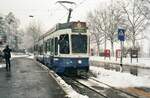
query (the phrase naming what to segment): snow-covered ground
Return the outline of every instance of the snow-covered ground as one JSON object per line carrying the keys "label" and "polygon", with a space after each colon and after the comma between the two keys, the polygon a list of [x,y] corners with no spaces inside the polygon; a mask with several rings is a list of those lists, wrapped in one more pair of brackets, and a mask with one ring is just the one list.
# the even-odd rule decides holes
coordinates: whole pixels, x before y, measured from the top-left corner
{"label": "snow-covered ground", "polygon": [[28,54],[20,53],[11,53],[11,60],[12,58],[23,57],[28,57],[29,55]]}
{"label": "snow-covered ground", "polygon": [[[132,87],[150,87],[150,76],[147,75],[143,76],[136,76],[129,73],[125,73],[113,71],[111,70],[107,70],[103,68],[91,66],[90,67],[91,72],[95,74],[96,75],[98,80],[115,87],[121,88]],[[131,66],[149,67],[150,67],[150,58],[139,58],[137,63],[135,57],[132,61],[132,63],[130,62],[130,58],[123,58],[123,64]],[[90,61],[98,61],[113,63],[120,63],[120,59],[119,58],[116,62],[116,58],[112,57],[111,58],[111,59],[108,58],[104,59],[104,57],[92,56],[90,57]]]}
{"label": "snow-covered ground", "polygon": [[6,64],[4,63],[0,63],[0,68],[6,67]]}
{"label": "snow-covered ground", "polygon": [[[31,59],[35,57],[34,56],[33,54],[29,54],[19,53],[11,53],[11,59],[20,57],[24,57],[31,58]],[[6,66],[5,62],[1,62],[3,63],[0,63],[0,68],[2,68],[6,67]]]}
{"label": "snow-covered ground", "polygon": [[[123,58],[123,64],[133,66],[147,67],[150,67],[150,58],[138,58],[138,62],[137,63],[137,59],[135,58],[132,59],[132,63],[131,64],[131,59],[129,58]],[[99,61],[113,63],[120,63],[120,59],[118,58],[116,62],[116,58],[115,57],[111,57],[111,59],[108,58],[104,59],[104,57],[95,56],[91,56],[90,59],[90,61]]]}
{"label": "snow-covered ground", "polygon": [[123,73],[110,70],[107,70],[103,68],[91,66],[90,67],[91,72],[95,74],[97,76],[97,80],[98,80],[105,83],[110,85],[114,87],[120,88],[135,87],[150,87],[150,81],[149,83],[150,79],[150,76],[140,77],[142,76],[135,76],[131,74],[127,73]]}

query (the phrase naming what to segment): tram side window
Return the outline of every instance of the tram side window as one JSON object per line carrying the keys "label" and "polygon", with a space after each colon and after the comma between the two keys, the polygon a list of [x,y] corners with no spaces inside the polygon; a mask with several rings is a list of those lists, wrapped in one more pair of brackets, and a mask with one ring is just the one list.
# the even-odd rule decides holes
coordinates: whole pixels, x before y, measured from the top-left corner
{"label": "tram side window", "polygon": [[54,39],[52,39],[51,42],[51,52],[53,55],[54,49]]}
{"label": "tram side window", "polygon": [[47,42],[44,42],[44,52],[47,53]]}
{"label": "tram side window", "polygon": [[60,53],[65,54],[69,54],[70,50],[69,52],[70,48],[69,50],[69,35],[67,34],[63,34],[65,35],[61,35],[59,41],[60,49]]}
{"label": "tram side window", "polygon": [[38,54],[40,54],[40,46],[38,46]]}
{"label": "tram side window", "polygon": [[50,51],[50,40],[47,40],[47,51]]}
{"label": "tram side window", "polygon": [[40,46],[38,46],[38,54],[40,54]]}
{"label": "tram side window", "polygon": [[40,53],[40,46],[38,44],[38,51],[37,49],[39,55]]}
{"label": "tram side window", "polygon": [[34,45],[34,51],[37,51],[37,45]]}
{"label": "tram side window", "polygon": [[49,50],[51,54],[52,52],[52,45],[51,41],[53,40],[49,39]]}
{"label": "tram side window", "polygon": [[43,45],[41,45],[39,50],[40,54],[41,56],[43,52]]}
{"label": "tram side window", "polygon": [[35,50],[36,51],[38,51],[38,45],[36,45]]}
{"label": "tram side window", "polygon": [[55,38],[55,55],[58,55],[58,38]]}

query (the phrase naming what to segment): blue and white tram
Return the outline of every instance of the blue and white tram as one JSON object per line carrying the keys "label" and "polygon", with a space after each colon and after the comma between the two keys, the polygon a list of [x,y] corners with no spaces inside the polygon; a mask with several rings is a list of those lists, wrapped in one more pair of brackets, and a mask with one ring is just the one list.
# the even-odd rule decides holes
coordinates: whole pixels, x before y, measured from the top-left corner
{"label": "blue and white tram", "polygon": [[79,21],[77,22],[73,22],[57,24],[56,26],[46,33],[39,38],[39,40],[36,45],[37,48],[34,50],[38,50],[37,51],[36,59],[42,63],[46,65],[50,68],[54,69],[55,72],[59,74],[79,74],[79,75],[89,71],[89,34],[87,31],[87,27],[85,22],[81,22]]}

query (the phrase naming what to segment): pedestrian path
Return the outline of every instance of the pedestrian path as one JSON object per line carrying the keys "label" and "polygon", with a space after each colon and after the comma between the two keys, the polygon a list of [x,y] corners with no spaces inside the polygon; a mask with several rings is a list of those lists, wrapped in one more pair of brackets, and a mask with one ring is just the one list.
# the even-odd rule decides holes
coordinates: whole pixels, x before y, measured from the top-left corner
{"label": "pedestrian path", "polygon": [[54,79],[50,76],[49,76],[47,71],[43,69],[38,65],[33,60],[25,58],[14,58],[11,62],[12,66],[11,67],[11,72],[8,72],[4,69],[6,68],[0,68],[0,98],[64,98],[65,94],[57,84]]}

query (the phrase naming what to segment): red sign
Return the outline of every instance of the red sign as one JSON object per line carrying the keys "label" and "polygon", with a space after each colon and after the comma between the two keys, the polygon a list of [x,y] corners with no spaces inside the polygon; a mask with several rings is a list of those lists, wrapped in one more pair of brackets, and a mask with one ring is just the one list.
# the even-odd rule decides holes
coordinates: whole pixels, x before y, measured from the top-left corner
{"label": "red sign", "polygon": [[121,49],[117,49],[116,52],[116,62],[118,57],[119,59],[121,56]]}
{"label": "red sign", "polygon": [[110,50],[109,49],[105,49],[104,52],[104,56],[106,57],[110,57]]}

